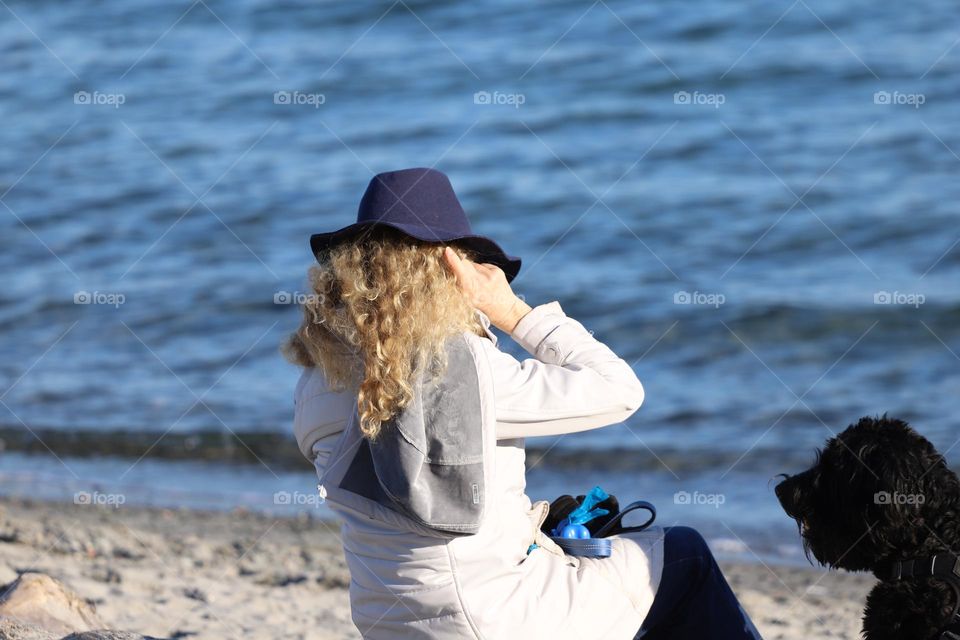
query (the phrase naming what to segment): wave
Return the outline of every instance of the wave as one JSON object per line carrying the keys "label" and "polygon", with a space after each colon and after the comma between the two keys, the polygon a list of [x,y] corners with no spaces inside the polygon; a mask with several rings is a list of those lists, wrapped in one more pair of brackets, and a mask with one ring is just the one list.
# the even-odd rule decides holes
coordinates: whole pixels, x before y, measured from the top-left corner
{"label": "wave", "polygon": [[[303,470],[310,468],[290,434],[265,431],[231,433],[214,431],[187,433],[151,431],[33,429],[29,431],[20,427],[0,426],[0,451],[76,459],[109,458],[250,465],[264,464],[278,470]],[[684,477],[692,473],[711,473],[724,476],[730,473],[774,475],[803,469],[812,462],[812,451],[806,448],[765,446],[752,448],[747,456],[742,449],[703,446],[607,447],[562,447],[535,445],[525,448],[528,469],[564,473],[586,471],[602,471],[609,474],[660,473]]]}

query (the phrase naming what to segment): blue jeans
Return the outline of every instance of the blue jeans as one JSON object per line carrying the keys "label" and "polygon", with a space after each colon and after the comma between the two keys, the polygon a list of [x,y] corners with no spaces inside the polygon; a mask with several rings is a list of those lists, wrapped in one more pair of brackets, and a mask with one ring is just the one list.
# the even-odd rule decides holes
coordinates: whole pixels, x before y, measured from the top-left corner
{"label": "blue jeans", "polygon": [[703,537],[695,529],[680,526],[665,528],[663,573],[654,601],[637,637],[646,640],[711,640],[763,640],[726,581]]}

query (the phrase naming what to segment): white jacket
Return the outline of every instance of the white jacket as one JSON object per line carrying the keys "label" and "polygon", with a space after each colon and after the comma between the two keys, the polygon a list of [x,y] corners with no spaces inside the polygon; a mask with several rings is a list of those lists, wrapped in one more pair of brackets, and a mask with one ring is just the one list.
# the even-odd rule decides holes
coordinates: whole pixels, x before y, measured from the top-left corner
{"label": "white jacket", "polygon": [[[662,569],[662,530],[658,528],[614,537],[612,557],[600,559],[568,557],[539,530],[550,504],[545,500],[532,503],[525,493],[524,438],[569,433],[620,423],[637,410],[643,399],[643,388],[631,368],[554,302],[535,307],[519,323],[510,336],[534,357],[519,361],[498,348],[487,317],[480,313],[487,337],[465,334],[477,367],[485,438],[485,457],[493,462],[486,476],[486,507],[478,534],[448,539],[420,535],[405,517],[386,509],[360,507],[331,489],[328,503],[342,519],[342,541],[351,576],[350,596],[353,620],[365,639],[522,638],[526,640],[633,638],[652,604]],[[345,426],[356,408],[356,393],[329,391],[319,369],[306,369],[296,387],[294,428],[300,450],[315,463],[320,476],[342,456]],[[592,486],[589,478],[568,487],[571,494],[584,493]],[[642,495],[620,496],[628,502]],[[535,541],[540,547],[526,552]]]}

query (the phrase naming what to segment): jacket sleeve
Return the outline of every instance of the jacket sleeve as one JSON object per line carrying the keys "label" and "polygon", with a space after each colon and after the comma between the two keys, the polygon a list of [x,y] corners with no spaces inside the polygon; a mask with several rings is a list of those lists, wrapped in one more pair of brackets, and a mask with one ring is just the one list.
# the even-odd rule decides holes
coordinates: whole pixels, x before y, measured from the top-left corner
{"label": "jacket sleeve", "polygon": [[520,361],[498,349],[490,340],[482,340],[493,378],[498,439],[505,439],[555,435],[592,429],[622,422],[639,408],[644,398],[643,387],[630,366],[599,341],[577,321],[567,316],[556,301],[536,306],[522,318],[511,334],[512,338],[534,357]]}
{"label": "jacket sleeve", "polygon": [[313,445],[318,441],[340,433],[346,426],[356,405],[356,394],[348,391],[339,392],[330,390],[321,370],[312,367],[304,370],[297,384],[294,395],[294,434],[301,452],[308,460],[314,461]]}

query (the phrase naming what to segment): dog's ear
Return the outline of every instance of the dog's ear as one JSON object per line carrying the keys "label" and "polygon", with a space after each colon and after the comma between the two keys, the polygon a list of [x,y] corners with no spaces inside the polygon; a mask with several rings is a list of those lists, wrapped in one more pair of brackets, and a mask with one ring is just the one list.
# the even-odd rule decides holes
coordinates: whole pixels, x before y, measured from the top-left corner
{"label": "dog's ear", "polygon": [[944,538],[952,543],[956,541],[947,537],[946,532],[955,531],[957,517],[960,510],[960,481],[955,473],[947,467],[944,457],[931,446],[929,452],[920,458],[921,466],[914,484],[920,504],[918,504],[917,535],[909,540],[916,545],[918,554],[936,553],[950,547]]}
{"label": "dog's ear", "polygon": [[[862,469],[852,475],[851,488],[864,508],[862,516],[870,527],[864,549],[871,553],[875,564],[885,563],[922,550],[923,541],[928,540],[937,519],[942,517],[947,501],[956,506],[960,491],[956,475],[947,468],[943,458],[930,443],[903,421],[884,417],[880,418],[863,418],[857,425],[840,436],[855,458]],[[870,564],[861,568],[870,569]]]}
{"label": "dog's ear", "polygon": [[923,475],[926,481],[923,486],[930,495],[939,497],[948,502],[949,506],[956,507],[960,502],[960,478],[948,467],[944,456],[934,451],[925,461],[929,465]]}

